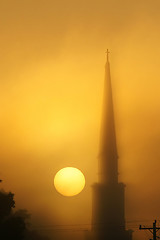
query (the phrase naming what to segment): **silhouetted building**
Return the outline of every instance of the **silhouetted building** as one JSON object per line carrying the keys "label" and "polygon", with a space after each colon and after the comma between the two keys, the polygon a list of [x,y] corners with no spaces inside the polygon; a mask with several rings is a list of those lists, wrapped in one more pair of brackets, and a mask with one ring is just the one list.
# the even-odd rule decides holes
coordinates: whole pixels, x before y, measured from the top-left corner
{"label": "silhouetted building", "polygon": [[107,61],[105,67],[105,78],[104,101],[104,106],[103,119],[101,133],[101,137],[99,157],[99,182],[93,185],[93,202],[92,225],[92,239],[101,240],[132,240],[132,231],[125,228],[125,196],[124,198],[125,190],[125,185],[118,182],[118,156],[117,152],[116,139],[114,119],[114,115],[112,93],[111,81],[110,72],[110,66],[108,58],[108,49],[107,52]]}

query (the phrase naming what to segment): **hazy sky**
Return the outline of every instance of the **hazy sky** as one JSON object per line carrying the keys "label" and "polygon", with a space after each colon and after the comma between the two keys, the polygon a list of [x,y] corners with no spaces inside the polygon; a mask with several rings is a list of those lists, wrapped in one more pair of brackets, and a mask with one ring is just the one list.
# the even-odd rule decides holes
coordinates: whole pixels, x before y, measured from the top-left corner
{"label": "hazy sky", "polygon": [[[97,160],[102,103],[105,56],[105,51],[109,47],[114,101],[119,161],[120,180],[126,184],[126,219],[150,225],[155,218],[160,219],[160,210],[159,205],[160,195],[159,191],[160,173],[160,69],[160,0],[154,0],[91,0],[51,0],[14,0],[0,0],[0,68],[0,100],[1,104],[0,117],[0,156],[1,160],[0,177],[4,180],[2,187],[15,193],[18,208],[27,208],[36,217],[39,213],[47,224],[60,223],[89,223],[91,216],[91,186],[97,179]],[[62,197],[55,192],[53,185],[54,174],[61,168],[68,166],[78,167],[86,175],[86,189],[79,195],[72,198]],[[133,239],[139,238],[136,230]],[[140,236],[145,237],[144,233]]]}

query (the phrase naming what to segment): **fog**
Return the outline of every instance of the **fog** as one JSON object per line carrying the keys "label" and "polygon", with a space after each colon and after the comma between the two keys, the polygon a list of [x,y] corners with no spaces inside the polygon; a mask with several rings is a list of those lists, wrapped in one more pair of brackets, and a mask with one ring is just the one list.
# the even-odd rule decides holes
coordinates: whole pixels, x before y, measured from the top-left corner
{"label": "fog", "polygon": [[[160,219],[159,199],[160,145],[160,97],[159,93],[160,85],[160,72],[159,68],[160,52],[160,14],[160,2],[156,0],[149,1],[88,0],[84,1],[46,0],[18,1],[0,0],[0,42],[1,46],[0,63],[0,100],[1,104],[0,113],[0,157],[1,161],[0,176],[3,180],[2,187],[15,193],[16,203],[17,208],[26,208],[30,211],[35,222],[42,225],[67,224],[89,224],[91,219],[91,185],[97,180],[98,170],[97,160],[102,109],[105,56],[105,51],[109,47],[110,55],[111,71],[119,162],[119,177],[126,185],[126,218],[128,226],[135,230],[134,239],[146,238],[145,234],[138,231],[139,224],[151,224],[154,219]],[[73,198],[67,198],[59,195],[54,189],[53,180],[55,173],[60,169],[67,166],[78,167],[84,174],[86,178],[86,186],[82,193]]]}

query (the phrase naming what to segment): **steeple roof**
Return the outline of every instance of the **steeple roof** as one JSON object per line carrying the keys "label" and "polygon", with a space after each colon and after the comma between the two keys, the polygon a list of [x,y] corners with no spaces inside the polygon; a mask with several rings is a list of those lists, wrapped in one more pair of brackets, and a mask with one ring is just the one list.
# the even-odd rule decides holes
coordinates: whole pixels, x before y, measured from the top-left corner
{"label": "steeple roof", "polygon": [[116,142],[115,124],[114,117],[113,99],[112,94],[111,77],[110,73],[109,52],[107,48],[107,58],[105,66],[105,73],[104,94],[104,105],[102,122],[101,131],[101,138],[100,147],[99,158],[100,182],[105,183],[118,183],[118,158]]}

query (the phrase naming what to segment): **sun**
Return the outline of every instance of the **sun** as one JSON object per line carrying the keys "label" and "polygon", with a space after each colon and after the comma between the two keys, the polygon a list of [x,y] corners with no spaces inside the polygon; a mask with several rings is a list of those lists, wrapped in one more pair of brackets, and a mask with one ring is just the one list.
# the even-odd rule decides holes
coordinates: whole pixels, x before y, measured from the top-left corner
{"label": "sun", "polygon": [[79,194],[83,189],[85,185],[85,178],[83,174],[79,169],[72,167],[65,167],[57,172],[54,178],[54,185],[57,191],[64,196],[73,196]]}

